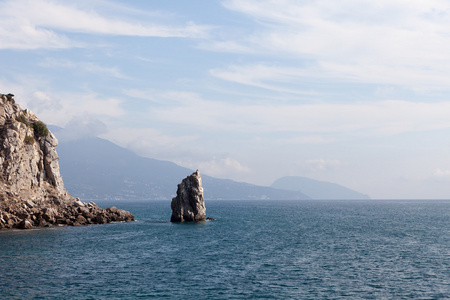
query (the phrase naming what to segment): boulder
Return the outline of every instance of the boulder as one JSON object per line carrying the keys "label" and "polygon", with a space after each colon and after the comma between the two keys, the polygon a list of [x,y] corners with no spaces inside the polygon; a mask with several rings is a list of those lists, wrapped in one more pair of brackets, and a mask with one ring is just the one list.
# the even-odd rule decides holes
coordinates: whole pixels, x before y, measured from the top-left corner
{"label": "boulder", "polygon": [[206,221],[206,212],[201,177],[198,169],[196,172],[182,180],[177,189],[177,196],[172,199],[171,205],[172,211],[171,222],[200,221]]}
{"label": "boulder", "polygon": [[22,221],[18,224],[17,228],[22,229],[32,229],[33,227],[33,226],[29,220],[27,219]]}
{"label": "boulder", "polygon": [[46,207],[42,209],[43,216],[42,214],[43,219],[44,219],[48,222],[53,223],[55,220],[56,215],[57,217],[57,212],[54,208],[50,208]]}
{"label": "boulder", "polygon": [[85,207],[78,207],[78,213],[83,214],[81,215],[86,216],[90,214],[90,212],[89,208]]}

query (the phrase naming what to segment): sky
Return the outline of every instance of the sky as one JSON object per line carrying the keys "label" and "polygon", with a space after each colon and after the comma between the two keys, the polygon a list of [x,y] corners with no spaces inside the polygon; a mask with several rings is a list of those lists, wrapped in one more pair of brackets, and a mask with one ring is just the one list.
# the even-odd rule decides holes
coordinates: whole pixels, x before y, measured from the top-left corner
{"label": "sky", "polygon": [[0,0],[0,93],[13,93],[21,107],[30,109],[45,123],[64,127],[70,137],[99,136],[146,157],[170,161],[212,176],[268,186],[282,176],[301,176],[337,183],[369,195],[375,199],[450,199],[450,2],[437,0],[322,1],[286,0],[169,0],[162,1],[78,0]]}

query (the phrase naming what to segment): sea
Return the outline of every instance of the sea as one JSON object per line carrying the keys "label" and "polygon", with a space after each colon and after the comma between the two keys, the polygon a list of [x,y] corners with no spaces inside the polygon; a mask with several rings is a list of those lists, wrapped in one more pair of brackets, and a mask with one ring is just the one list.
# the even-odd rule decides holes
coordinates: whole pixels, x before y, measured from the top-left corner
{"label": "sea", "polygon": [[206,201],[206,215],[216,220],[193,223],[170,223],[170,201],[97,201],[101,207],[114,206],[131,211],[136,217],[136,222],[74,227],[56,227],[27,230],[0,230],[0,299],[450,299],[450,200],[355,200],[323,201],[313,200],[291,201],[237,201]]}

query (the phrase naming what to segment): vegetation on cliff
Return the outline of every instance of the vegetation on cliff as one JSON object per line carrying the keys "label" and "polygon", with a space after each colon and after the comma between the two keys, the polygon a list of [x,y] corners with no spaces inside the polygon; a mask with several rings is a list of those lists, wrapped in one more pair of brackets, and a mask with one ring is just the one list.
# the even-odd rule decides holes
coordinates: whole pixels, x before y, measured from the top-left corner
{"label": "vegetation on cliff", "polygon": [[66,190],[59,169],[59,158],[56,151],[57,139],[48,129],[46,125],[41,121],[30,111],[21,109],[15,102],[12,94],[4,95],[0,93],[0,228],[31,228],[35,226],[68,225],[99,224],[115,221],[130,221],[135,218],[131,213],[115,208],[101,209],[94,203],[86,204],[73,197]]}

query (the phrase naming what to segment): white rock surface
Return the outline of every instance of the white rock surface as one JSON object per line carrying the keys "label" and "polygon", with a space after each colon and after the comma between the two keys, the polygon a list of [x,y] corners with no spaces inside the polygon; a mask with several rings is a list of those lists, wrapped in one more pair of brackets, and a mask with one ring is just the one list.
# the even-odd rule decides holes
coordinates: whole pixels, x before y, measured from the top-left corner
{"label": "white rock surface", "polygon": [[94,204],[89,204],[89,208],[82,211],[77,210],[88,205],[71,196],[65,189],[59,167],[59,158],[56,151],[58,140],[50,131],[46,134],[39,135],[32,126],[41,122],[31,111],[23,110],[15,103],[13,98],[8,99],[6,95],[0,94],[0,228],[15,228],[28,229],[34,226],[48,226],[53,224],[76,225],[102,223],[117,221],[131,221],[135,218],[131,213],[116,209],[102,209]]}
{"label": "white rock surface", "polygon": [[200,221],[206,220],[206,212],[201,177],[198,169],[196,172],[182,180],[177,189],[177,196],[172,199],[171,205],[172,211],[171,222]]}

